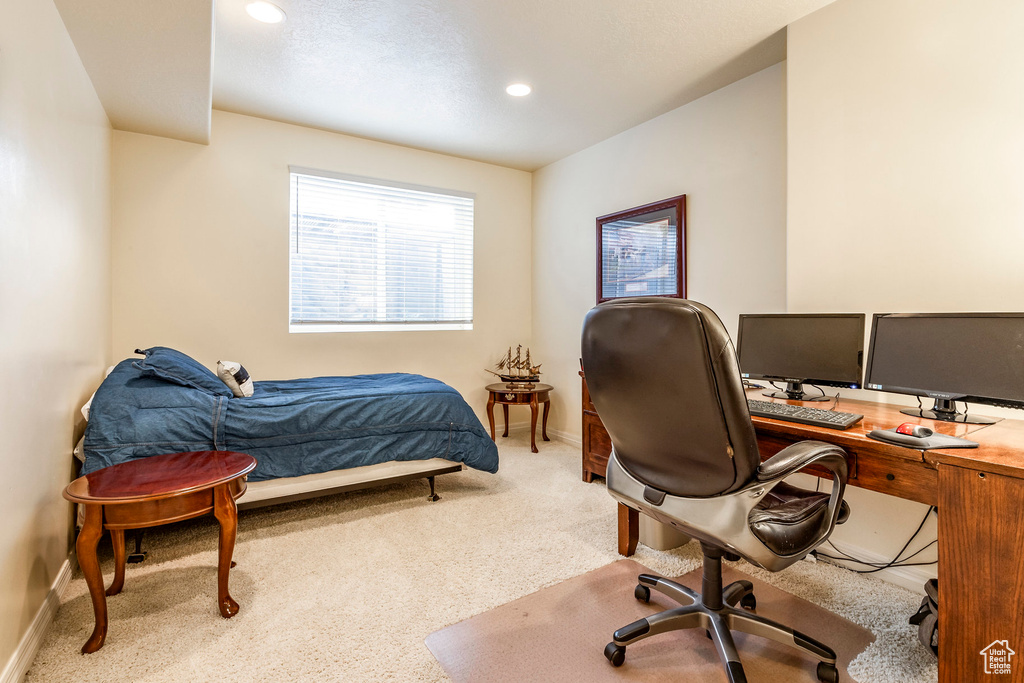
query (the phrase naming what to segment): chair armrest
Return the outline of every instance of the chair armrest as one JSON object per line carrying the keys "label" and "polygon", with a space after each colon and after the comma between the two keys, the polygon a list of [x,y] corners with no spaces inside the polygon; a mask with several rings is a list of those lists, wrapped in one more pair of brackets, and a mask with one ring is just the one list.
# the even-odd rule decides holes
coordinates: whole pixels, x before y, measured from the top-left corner
{"label": "chair armrest", "polygon": [[845,451],[837,445],[815,441],[802,441],[785,448],[761,464],[757,471],[757,481],[763,484],[774,484],[805,467],[816,464],[826,468],[833,474],[833,483],[829,503],[829,514],[830,524],[825,536],[829,535],[836,524],[845,522],[850,512],[849,507],[843,500],[848,477],[848,463]]}
{"label": "chair armrest", "polygon": [[814,441],[801,441],[780,451],[759,466],[757,472],[758,482],[767,483],[780,480],[812,464],[820,465],[829,470],[838,481],[845,485],[847,481],[848,468],[845,450],[835,445]]}

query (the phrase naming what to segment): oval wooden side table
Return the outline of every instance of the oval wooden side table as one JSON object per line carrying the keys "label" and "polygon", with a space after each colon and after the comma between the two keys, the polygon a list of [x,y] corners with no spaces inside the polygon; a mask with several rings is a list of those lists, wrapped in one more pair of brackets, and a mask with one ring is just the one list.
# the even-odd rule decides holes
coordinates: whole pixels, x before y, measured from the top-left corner
{"label": "oval wooden side table", "polygon": [[[108,626],[106,596],[119,594],[124,584],[126,552],[124,530],[151,527],[213,513],[220,525],[218,567],[218,604],[222,617],[230,618],[238,612],[239,606],[228,593],[228,577],[237,529],[237,509],[234,501],[246,491],[245,477],[257,464],[251,455],[227,451],[203,451],[158,455],[118,464],[92,472],[73,481],[64,489],[63,496],[69,501],[84,505],[84,523],[76,543],[78,560],[90,592],[96,620],[94,631],[82,648],[83,654],[96,652],[103,646]],[[97,546],[104,529],[111,531],[115,563],[115,575],[111,585],[105,592],[97,555]]]}
{"label": "oval wooden side table", "polygon": [[509,388],[503,383],[496,383],[485,386],[489,396],[487,410],[492,440],[495,440],[495,425],[493,413],[493,407],[496,403],[502,405],[504,414],[505,426],[503,437],[508,437],[509,414],[508,409],[510,405],[529,405],[531,409],[531,449],[533,453],[538,453],[535,437],[539,406],[540,402],[544,404],[544,410],[542,424],[542,437],[544,441],[550,441],[546,433],[546,427],[550,405],[549,393],[554,389],[551,385],[537,383],[531,388]]}

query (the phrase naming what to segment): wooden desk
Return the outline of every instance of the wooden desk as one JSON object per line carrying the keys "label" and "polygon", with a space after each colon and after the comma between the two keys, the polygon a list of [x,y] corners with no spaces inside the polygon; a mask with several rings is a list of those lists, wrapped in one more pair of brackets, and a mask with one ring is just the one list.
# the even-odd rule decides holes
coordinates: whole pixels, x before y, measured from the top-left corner
{"label": "wooden desk", "polygon": [[[123,589],[125,572],[125,530],[149,527],[213,513],[220,525],[218,568],[218,604],[222,617],[230,618],[238,612],[239,606],[228,593],[228,577],[236,534],[237,514],[235,502],[246,490],[245,475],[257,465],[255,459],[246,454],[224,451],[204,451],[159,455],[110,466],[80,477],[69,484],[62,493],[66,499],[84,505],[85,519],[76,544],[78,560],[90,592],[95,614],[95,628],[82,648],[83,654],[96,652],[103,646],[108,627],[106,597],[116,595]],[[97,545],[104,529],[110,530],[115,562],[115,577],[105,593],[97,555]]]}
{"label": "wooden desk", "polygon": [[[810,439],[838,444],[848,451],[850,463],[849,484],[938,507],[939,645],[939,683],[967,683],[995,680],[985,673],[981,651],[996,640],[1006,640],[1016,655],[1011,659],[1012,674],[998,676],[999,681],[1024,682],[1024,542],[1024,420],[1005,420],[991,426],[955,424],[914,418],[901,414],[897,405],[841,399],[836,410],[864,414],[864,420],[846,432],[758,417],[752,417],[762,458],[769,457],[793,442]],[[889,445],[866,438],[874,428],[888,429],[908,421],[924,424],[940,433],[964,437],[980,442],[979,448],[922,451]],[[622,554],[633,554],[639,531],[639,515],[619,505],[619,547]],[[750,390],[747,397],[765,400],[758,390]],[[823,470],[807,469],[809,474],[828,476]],[[810,404],[827,408],[830,404]]]}

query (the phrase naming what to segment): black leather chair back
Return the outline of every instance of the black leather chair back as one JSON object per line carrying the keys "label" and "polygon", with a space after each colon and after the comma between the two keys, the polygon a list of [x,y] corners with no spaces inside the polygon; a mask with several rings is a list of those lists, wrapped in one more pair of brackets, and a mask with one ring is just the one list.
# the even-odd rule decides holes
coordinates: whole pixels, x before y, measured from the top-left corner
{"label": "black leather chair back", "polygon": [[689,300],[647,297],[614,300],[595,307],[585,318],[582,336],[582,355],[585,374],[591,398],[611,439],[618,460],[626,470],[655,489],[678,496],[709,497],[737,490],[752,479],[760,460],[732,341],[717,315],[706,306]]}

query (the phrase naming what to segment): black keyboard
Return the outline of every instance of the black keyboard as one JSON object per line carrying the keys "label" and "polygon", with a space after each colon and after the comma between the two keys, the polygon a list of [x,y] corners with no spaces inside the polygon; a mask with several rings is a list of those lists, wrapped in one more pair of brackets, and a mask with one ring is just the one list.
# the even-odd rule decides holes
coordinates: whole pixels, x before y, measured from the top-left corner
{"label": "black keyboard", "polygon": [[751,415],[770,418],[828,428],[845,430],[862,420],[863,415],[813,408],[790,404],[756,400],[748,400],[749,411]]}

